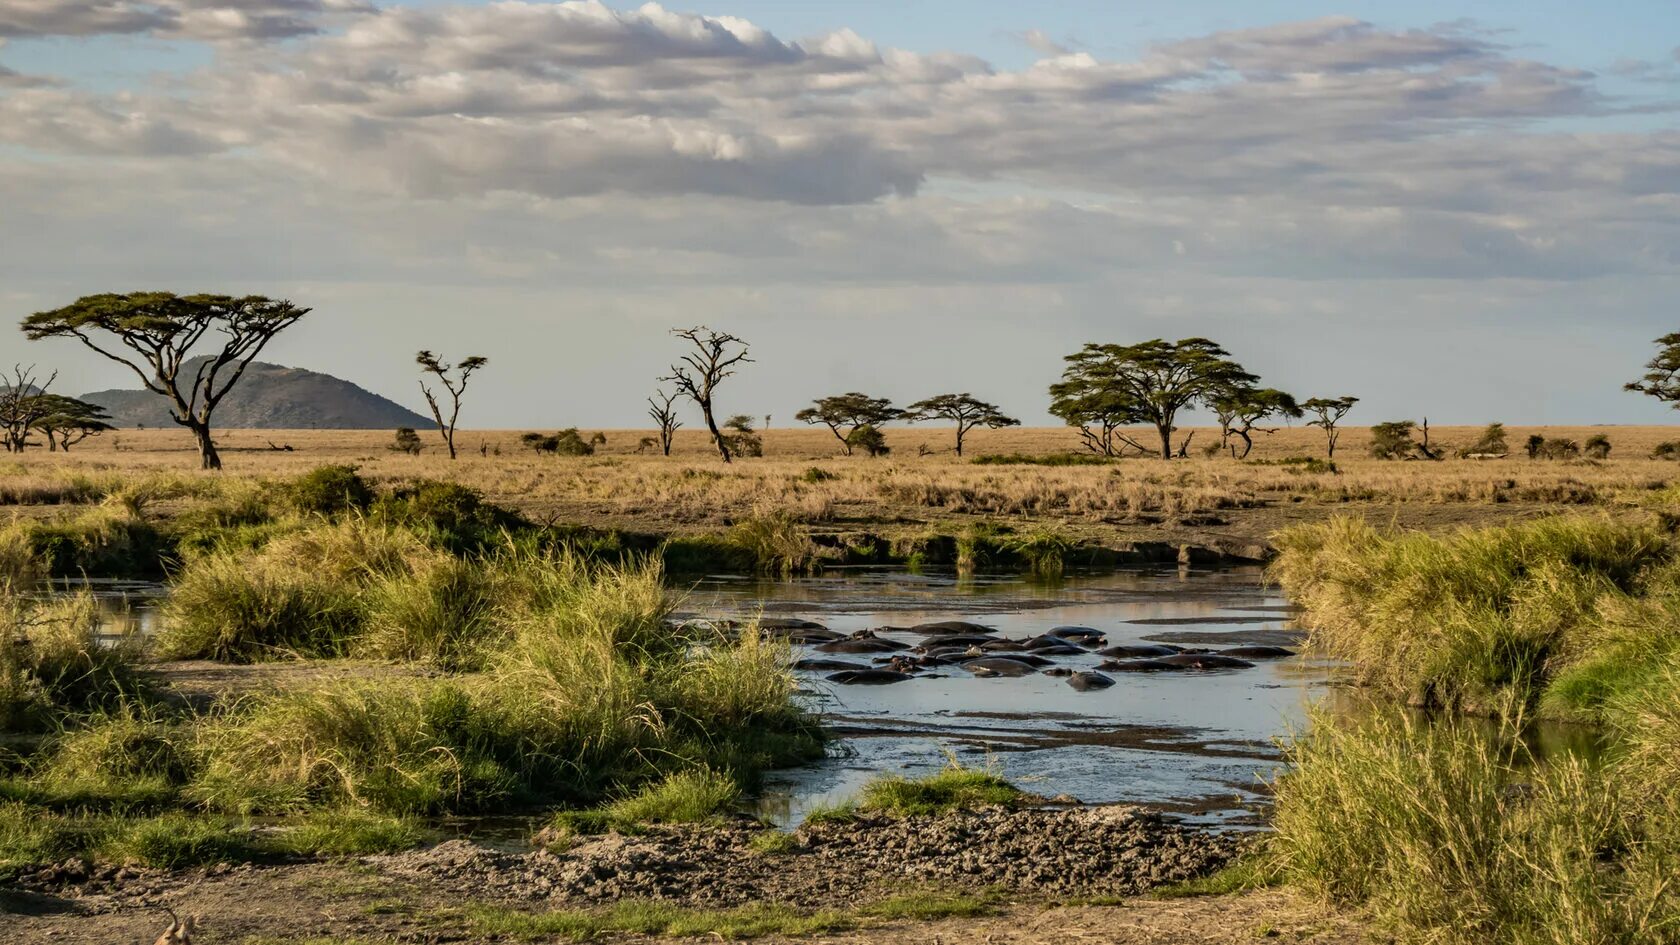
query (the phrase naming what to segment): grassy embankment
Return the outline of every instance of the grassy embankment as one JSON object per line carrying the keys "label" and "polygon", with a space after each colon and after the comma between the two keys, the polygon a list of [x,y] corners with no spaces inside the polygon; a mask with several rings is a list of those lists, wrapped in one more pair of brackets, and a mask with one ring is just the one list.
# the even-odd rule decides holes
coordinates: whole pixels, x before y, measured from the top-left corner
{"label": "grassy embankment", "polygon": [[[1282,878],[1340,904],[1365,904],[1409,936],[1429,941],[1539,943],[1680,942],[1680,538],[1659,523],[1573,516],[1441,536],[1379,530],[1357,519],[1341,519],[1285,532],[1274,574],[1304,607],[1316,647],[1347,662],[1377,694],[1447,714],[1431,719],[1392,706],[1348,717],[1318,711],[1311,732],[1290,747],[1292,770],[1278,783],[1271,860]],[[1523,727],[1537,718],[1588,724],[1603,736],[1603,757],[1535,757]]]}
{"label": "grassy embankment", "polygon": [[[667,619],[674,604],[656,556],[586,554],[549,531],[525,527],[461,488],[434,486],[380,492],[343,469],[331,469],[251,495],[219,495],[165,529],[146,518],[142,503],[116,496],[69,523],[16,523],[0,534],[0,798],[0,865],[18,866],[78,853],[164,865],[306,853],[340,854],[412,845],[422,834],[418,819],[430,815],[637,803],[651,819],[685,775],[749,788],[762,770],[819,754],[822,734],[796,704],[785,651],[749,631],[734,636],[704,627],[674,629]],[[117,556],[132,567],[161,547],[171,551],[149,563],[176,571],[164,631],[154,640],[99,641],[96,608],[86,596],[43,602],[24,593],[30,580],[60,569],[57,554],[81,565]],[[206,705],[179,698],[159,683],[156,661],[183,658],[240,661],[378,659],[391,669],[355,679],[228,696]],[[245,829],[255,815],[282,817],[280,831]],[[108,530],[87,525],[92,515],[124,526]],[[121,536],[136,533],[148,539],[123,546]]]}

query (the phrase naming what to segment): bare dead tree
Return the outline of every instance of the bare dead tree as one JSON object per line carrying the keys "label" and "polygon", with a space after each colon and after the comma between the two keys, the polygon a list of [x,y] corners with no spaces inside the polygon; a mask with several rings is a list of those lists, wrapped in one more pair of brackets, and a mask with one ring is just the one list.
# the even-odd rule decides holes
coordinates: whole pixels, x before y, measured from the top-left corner
{"label": "bare dead tree", "polygon": [[[450,412],[446,421],[439,399],[422,378],[420,386],[452,460],[456,458],[455,433],[462,398],[472,374],[487,364],[487,358],[479,356],[468,356],[455,367],[442,361],[430,351],[424,350],[417,353],[416,361],[424,372],[436,376],[448,394],[450,403]],[[456,370],[456,376],[452,379],[449,373]]]}
{"label": "bare dead tree", "polygon": [[672,334],[690,343],[694,350],[683,356],[672,366],[670,375],[660,378],[661,382],[675,383],[679,394],[693,401],[701,410],[714,444],[725,464],[732,460],[729,439],[723,435],[715,418],[713,402],[716,386],[734,374],[736,365],[751,362],[748,343],[732,334],[714,331],[703,325],[687,329],[673,329]]}
{"label": "bare dead tree", "polygon": [[27,445],[30,431],[53,409],[46,395],[48,387],[56,380],[56,370],[43,381],[36,375],[34,364],[27,367],[15,363],[10,378],[0,374],[0,423],[0,437],[7,452],[21,453]]}
{"label": "bare dead tree", "polygon": [[649,407],[648,416],[656,422],[658,433],[658,442],[663,454],[668,457],[671,453],[675,431],[682,426],[673,405],[680,395],[674,392],[669,393],[660,388],[654,396],[648,398]]}

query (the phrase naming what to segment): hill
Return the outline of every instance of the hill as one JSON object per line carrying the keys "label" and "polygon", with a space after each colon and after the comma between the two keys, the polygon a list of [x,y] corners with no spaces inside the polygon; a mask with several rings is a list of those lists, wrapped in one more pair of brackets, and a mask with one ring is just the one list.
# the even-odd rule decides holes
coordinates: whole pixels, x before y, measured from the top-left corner
{"label": "hill", "polygon": [[[255,428],[324,429],[393,429],[399,427],[424,427],[432,423],[428,418],[346,380],[318,372],[254,361],[213,415],[217,429]],[[149,391],[116,389],[83,394],[81,399],[105,408],[112,416],[112,424],[121,428],[174,426],[166,399]],[[190,375],[202,359],[192,359],[183,369],[183,375]]]}

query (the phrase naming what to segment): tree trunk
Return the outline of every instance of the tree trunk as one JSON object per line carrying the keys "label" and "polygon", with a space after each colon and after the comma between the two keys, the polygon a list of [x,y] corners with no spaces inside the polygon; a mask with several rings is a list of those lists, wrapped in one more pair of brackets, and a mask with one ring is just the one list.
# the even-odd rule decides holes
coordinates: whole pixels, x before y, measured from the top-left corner
{"label": "tree trunk", "polygon": [[1239,459],[1245,459],[1250,452],[1253,444],[1251,436],[1246,430],[1238,430],[1234,431],[1238,437],[1240,437],[1244,444]]}
{"label": "tree trunk", "polygon": [[721,457],[726,464],[731,463],[731,455],[727,444],[715,422],[712,406],[708,398],[701,403],[702,411],[708,428]]}
{"label": "tree trunk", "polygon": [[188,424],[195,438],[201,457],[201,468],[207,470],[220,470],[224,467],[213,442],[209,426],[201,421]]}
{"label": "tree trunk", "polygon": [[962,457],[963,453],[963,441],[965,432],[960,423],[957,428],[955,450],[957,457]]}
{"label": "tree trunk", "polygon": [[1336,445],[1336,436],[1332,433],[1327,436],[1327,458],[1333,458],[1334,452]]}
{"label": "tree trunk", "polygon": [[1158,430],[1161,442],[1161,458],[1170,461],[1173,457],[1173,445],[1171,441],[1172,426],[1170,424],[1162,425],[1158,425]]}

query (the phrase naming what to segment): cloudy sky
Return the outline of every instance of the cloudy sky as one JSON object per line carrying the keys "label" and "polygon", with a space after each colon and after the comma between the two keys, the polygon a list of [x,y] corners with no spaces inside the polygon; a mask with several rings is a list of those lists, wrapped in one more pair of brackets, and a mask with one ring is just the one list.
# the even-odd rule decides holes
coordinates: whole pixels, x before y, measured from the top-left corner
{"label": "cloudy sky", "polygon": [[[750,338],[757,358],[721,398],[723,409],[787,419],[809,398],[856,388],[902,400],[968,390],[1038,424],[1062,356],[1085,342],[1210,335],[1271,383],[1303,395],[1360,395],[1360,422],[1428,415],[1434,422],[1668,422],[1680,417],[1619,390],[1680,318],[1680,9],[1671,0],[1412,2],[1013,0],[704,0],[704,7],[501,0],[0,0],[0,314],[9,321],[97,290],[221,291],[286,296],[316,311],[270,348],[266,359],[328,371],[415,405],[413,350],[490,357],[463,423],[507,427],[631,425],[676,347],[667,329],[702,322]],[[12,334],[0,357],[59,368],[65,392],[132,384],[115,368],[64,341],[29,344]]]}

